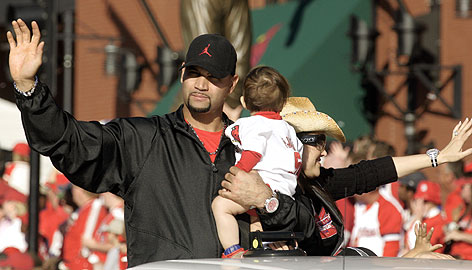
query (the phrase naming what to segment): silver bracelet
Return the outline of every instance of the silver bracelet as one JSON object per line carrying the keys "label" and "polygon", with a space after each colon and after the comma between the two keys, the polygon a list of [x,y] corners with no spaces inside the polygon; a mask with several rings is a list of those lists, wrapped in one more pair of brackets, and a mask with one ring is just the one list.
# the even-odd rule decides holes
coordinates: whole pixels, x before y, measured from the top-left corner
{"label": "silver bracelet", "polygon": [[16,84],[14,81],[13,84],[14,88],[16,92],[26,97],[31,97],[34,92],[37,86],[38,82],[38,78],[39,77],[35,76],[35,79],[33,87],[29,90],[25,92],[22,91],[18,89]]}

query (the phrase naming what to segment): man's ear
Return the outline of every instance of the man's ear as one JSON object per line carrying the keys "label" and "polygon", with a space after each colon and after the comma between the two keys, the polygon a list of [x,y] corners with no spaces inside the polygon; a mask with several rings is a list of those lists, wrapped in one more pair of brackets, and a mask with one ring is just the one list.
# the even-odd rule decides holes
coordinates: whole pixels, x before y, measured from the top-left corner
{"label": "man's ear", "polygon": [[231,78],[232,84],[229,94],[231,94],[234,90],[239,80],[239,76],[236,74]]}
{"label": "man's ear", "polygon": [[185,69],[187,68],[183,67],[185,63],[184,61],[181,66],[182,68],[180,70],[181,74],[180,75],[180,83],[183,83],[183,78],[185,71]]}

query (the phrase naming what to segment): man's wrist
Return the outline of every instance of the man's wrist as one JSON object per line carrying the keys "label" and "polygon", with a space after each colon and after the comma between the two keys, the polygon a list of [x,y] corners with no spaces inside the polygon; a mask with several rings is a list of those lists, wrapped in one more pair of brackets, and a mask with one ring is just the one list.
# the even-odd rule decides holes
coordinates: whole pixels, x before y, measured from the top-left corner
{"label": "man's wrist", "polygon": [[19,91],[26,92],[33,88],[33,87],[35,83],[35,79],[34,77],[30,79],[20,80],[15,80],[14,83]]}
{"label": "man's wrist", "polygon": [[265,207],[265,203],[267,199],[269,199],[273,196],[273,192],[270,187],[267,186],[266,191],[261,194],[261,196],[258,196],[258,201],[255,207],[259,209],[263,209]]}
{"label": "man's wrist", "polygon": [[35,75],[34,80],[27,79],[27,80],[18,81],[14,81],[13,84],[15,91],[16,91],[20,94],[27,97],[31,96],[34,92],[36,87],[37,87],[38,81],[38,77],[36,76]]}

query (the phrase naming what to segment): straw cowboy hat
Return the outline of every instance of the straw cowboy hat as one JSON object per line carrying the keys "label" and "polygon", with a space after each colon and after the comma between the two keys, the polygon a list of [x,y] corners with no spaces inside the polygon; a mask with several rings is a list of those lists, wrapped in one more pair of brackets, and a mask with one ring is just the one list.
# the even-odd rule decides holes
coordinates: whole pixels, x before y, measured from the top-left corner
{"label": "straw cowboy hat", "polygon": [[346,141],[345,135],[335,121],[331,117],[324,113],[317,111],[315,107],[307,97],[289,97],[284,107],[280,113],[283,119],[293,127],[297,133],[302,132],[322,132],[342,142]]}

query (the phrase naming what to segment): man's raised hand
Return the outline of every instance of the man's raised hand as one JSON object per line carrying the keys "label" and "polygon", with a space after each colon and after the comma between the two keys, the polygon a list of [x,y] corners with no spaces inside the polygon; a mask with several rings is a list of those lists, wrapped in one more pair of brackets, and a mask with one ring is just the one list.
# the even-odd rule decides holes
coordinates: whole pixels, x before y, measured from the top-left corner
{"label": "man's raised hand", "polygon": [[37,23],[33,21],[31,25],[33,34],[32,37],[30,31],[25,22],[20,19],[12,22],[12,24],[16,37],[16,41],[15,39],[10,31],[7,32],[7,37],[10,47],[9,62],[10,72],[12,77],[16,84],[18,89],[25,92],[31,89],[34,84],[34,77],[42,63],[42,57],[44,45],[44,42],[40,42],[41,34]]}

